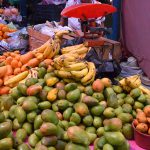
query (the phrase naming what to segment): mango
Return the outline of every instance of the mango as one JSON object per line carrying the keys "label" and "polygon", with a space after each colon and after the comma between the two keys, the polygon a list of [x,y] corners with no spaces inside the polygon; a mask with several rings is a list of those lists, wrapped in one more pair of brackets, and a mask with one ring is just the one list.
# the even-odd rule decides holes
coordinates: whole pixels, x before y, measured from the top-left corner
{"label": "mango", "polygon": [[86,104],[84,103],[78,102],[80,103],[76,103],[74,106],[75,112],[77,113],[82,117],[83,117],[89,114],[89,110]]}
{"label": "mango", "polygon": [[51,123],[43,123],[41,127],[40,128],[41,133],[46,136],[53,135],[57,135],[57,126]]}
{"label": "mango", "polygon": [[107,104],[109,107],[116,108],[118,107],[118,101],[117,96],[114,92],[113,94],[110,94],[107,98]]}
{"label": "mango", "polygon": [[46,86],[45,86],[44,86],[43,90],[47,92],[47,93],[54,88]]}
{"label": "mango", "polygon": [[7,137],[10,133],[12,129],[12,123],[10,122],[2,122],[4,123],[0,123],[0,139]]}
{"label": "mango", "polygon": [[38,142],[39,142],[39,138],[34,134],[31,134],[28,139],[28,142],[31,147],[35,147]]}
{"label": "mango", "polygon": [[34,84],[37,85],[38,85],[42,87],[42,89],[45,85],[46,84],[44,79],[38,79],[38,83]]}
{"label": "mango", "polygon": [[[13,105],[13,107],[12,105],[9,111],[9,117],[12,119],[16,118],[15,117],[15,110],[17,107],[17,105]],[[0,116],[0,118],[1,118],[1,117]],[[0,122],[1,122],[1,121],[0,120]]]}
{"label": "mango", "polygon": [[97,136],[99,137],[103,136],[105,131],[104,127],[99,127],[96,132]]}
{"label": "mango", "polygon": [[34,130],[35,130],[39,129],[43,122],[41,115],[40,115],[36,116],[36,117],[34,121]]}
{"label": "mango", "polygon": [[103,150],[114,150],[113,146],[109,144],[105,144],[103,147]]}
{"label": "mango", "polygon": [[38,81],[38,79],[36,78],[31,78],[33,77],[29,78],[28,78],[25,83],[26,86],[28,87],[33,85],[37,83]]}
{"label": "mango", "polygon": [[126,96],[126,94],[124,93],[119,93],[121,94],[117,94],[117,98],[120,99],[124,99]]}
{"label": "mango", "polygon": [[61,124],[60,126],[65,130],[67,130],[69,127],[69,122],[65,120],[63,120],[62,119]]}
{"label": "mango", "polygon": [[93,133],[89,133],[87,132],[89,138],[90,144],[94,144],[93,143],[97,137],[97,135]]}
{"label": "mango", "polygon": [[46,68],[42,67],[38,68],[38,75],[37,73],[38,78],[44,78],[45,75],[47,71]]}
{"label": "mango", "polygon": [[47,137],[43,137],[41,140],[41,144],[45,145],[46,146],[55,146],[57,142],[57,137],[55,136],[51,136]]}
{"label": "mango", "polygon": [[76,89],[77,88],[77,84],[75,83],[67,83],[69,84],[65,85],[65,91],[68,92],[69,92]]}
{"label": "mango", "polygon": [[144,108],[144,104],[140,103],[141,102],[136,101],[134,104],[133,108],[136,110],[137,109],[143,109]]}
{"label": "mango", "polygon": [[56,150],[56,148],[54,147],[48,147],[48,150]]}
{"label": "mango", "polygon": [[106,132],[105,131],[104,136],[108,142],[110,144],[114,146],[118,146],[123,144],[125,142],[125,138],[121,132]]}
{"label": "mango", "polygon": [[117,117],[120,113],[123,113],[123,110],[121,106],[119,106],[119,107],[115,109],[115,113]]}
{"label": "mango", "polygon": [[129,123],[133,121],[133,118],[131,114],[127,113],[122,113],[118,115],[118,118],[121,119],[123,124],[125,123]]}
{"label": "mango", "polygon": [[113,88],[114,92],[118,94],[122,93],[123,89],[119,86],[115,85],[111,88]]}
{"label": "mango", "polygon": [[100,147],[99,149],[97,143],[100,138],[96,138],[94,142],[94,150],[101,150]]}
{"label": "mango", "polygon": [[21,123],[25,122],[26,118],[26,114],[24,110],[21,106],[17,106],[19,107],[16,107],[15,111],[14,114],[15,112],[15,117],[16,117],[19,123]]}
{"label": "mango", "polygon": [[32,128],[32,124],[31,124],[27,122],[23,124],[22,128],[26,131],[28,135],[32,134],[33,130]]}
{"label": "mango", "polygon": [[52,109],[54,112],[58,112],[59,110],[58,106],[57,105],[57,101],[52,104]]}
{"label": "mango", "polygon": [[65,86],[64,82],[60,81],[61,82],[57,82],[55,85],[55,89],[56,88],[60,90],[64,90]]}
{"label": "mango", "polygon": [[58,93],[58,98],[61,99],[65,99],[66,97],[66,91],[64,90],[59,90]]}
{"label": "mango", "polygon": [[136,89],[132,89],[130,93],[130,96],[134,98],[136,98],[140,96],[141,94],[141,90],[138,88],[134,88]]}
{"label": "mango", "polygon": [[57,138],[60,139],[64,139],[64,134],[67,132],[65,131],[64,130],[64,129],[58,125],[57,126]]}
{"label": "mango", "polygon": [[17,99],[17,105],[22,105],[23,103],[26,99],[26,97],[21,97]]}
{"label": "mango", "polygon": [[106,136],[104,136],[100,137],[97,141],[97,147],[99,148],[103,148],[103,147],[107,142],[106,138],[104,137]]}
{"label": "mango", "polygon": [[93,126],[96,128],[98,128],[102,126],[102,119],[99,117],[95,116],[93,122]]}
{"label": "mango", "polygon": [[69,107],[69,102],[66,100],[59,100],[57,103],[57,105],[59,109],[60,110],[64,110]]}
{"label": "mango", "polygon": [[91,96],[92,96],[94,92],[92,86],[86,86],[84,91],[86,95]]}
{"label": "mango", "polygon": [[35,96],[27,96],[25,99],[25,100],[34,102],[35,103],[37,104],[41,101]]}
{"label": "mango", "polygon": [[128,123],[126,125],[125,123],[122,129],[122,132],[126,138],[126,139],[131,140],[132,140],[134,135],[132,125]]}
{"label": "mango", "polygon": [[96,92],[94,93],[93,93],[92,97],[96,98],[99,102],[104,100],[104,95],[101,93]]}
{"label": "mango", "polygon": [[107,118],[111,118],[115,117],[115,110],[113,108],[109,107],[108,107],[104,110],[103,115]]}
{"label": "mango", "polygon": [[54,123],[56,126],[58,124],[58,120],[59,121],[57,116],[55,112],[51,110],[47,109],[45,110],[41,113],[41,117],[43,121],[48,122]]}
{"label": "mango", "polygon": [[124,99],[125,103],[132,105],[134,104],[134,99],[130,96],[129,95]]}
{"label": "mango", "polygon": [[114,90],[110,87],[107,87],[104,91],[104,95],[107,99],[111,94],[115,94]]}
{"label": "mango", "polygon": [[29,86],[27,89],[27,95],[30,96],[34,96],[38,94],[42,91],[42,86],[40,85],[34,84],[36,85]]}
{"label": "mango", "polygon": [[83,120],[83,124],[86,126],[92,126],[93,121],[93,117],[90,115],[88,115],[84,117]]}
{"label": "mango", "polygon": [[91,109],[91,114],[95,116],[100,116],[103,112],[105,108],[101,105],[96,105],[98,106],[93,106]]}
{"label": "mango", "polygon": [[13,99],[17,100],[18,98],[22,96],[22,95],[18,89],[17,88],[13,88],[11,91],[10,95],[14,98]]}
{"label": "mango", "polygon": [[124,104],[124,99],[118,99],[118,105],[121,106]]}
{"label": "mango", "polygon": [[79,89],[74,89],[76,90],[73,90],[67,93],[66,97],[68,101],[75,103],[76,102],[79,100],[81,94]]}
{"label": "mango", "polygon": [[46,82],[47,86],[51,86],[50,87],[55,85],[59,80],[57,77],[51,77],[47,79]]}
{"label": "mango", "polygon": [[131,113],[132,111],[132,106],[129,104],[123,104],[122,107],[124,113]]}
{"label": "mango", "polygon": [[28,146],[29,145],[24,143],[20,145],[19,145],[17,149],[18,150],[30,150],[32,149]]}
{"label": "mango", "polygon": [[8,119],[9,115],[9,111],[5,110],[1,113],[4,115],[5,119]]}
{"label": "mango", "polygon": [[21,128],[22,127],[22,123],[19,123],[17,119],[15,118],[13,121],[13,130],[17,130]]}
{"label": "mango", "polygon": [[77,86],[78,90],[79,89],[81,93],[84,92],[85,88],[83,85],[79,84]]}
{"label": "mango", "polygon": [[97,99],[90,96],[84,96],[82,100],[82,102],[86,104],[86,105],[90,107],[98,105],[98,103],[99,103]]}
{"label": "mango", "polygon": [[[0,123],[4,122],[5,120],[5,115],[4,114],[0,112]],[[9,113],[9,115],[10,115],[10,114]]]}
{"label": "mango", "polygon": [[39,96],[40,100],[45,101],[47,100],[48,91],[47,91],[43,89],[42,89],[40,93],[39,92]]}
{"label": "mango", "polygon": [[80,145],[79,144],[75,144],[70,142],[70,143],[67,144],[65,148],[65,150],[90,150],[89,147]]}
{"label": "mango", "polygon": [[145,103],[146,101],[146,96],[143,94],[141,94],[138,98],[137,100],[142,103]]}
{"label": "mango", "polygon": [[34,134],[40,139],[42,139],[43,135],[44,136],[40,130],[40,129],[36,130],[35,129]]}
{"label": "mango", "polygon": [[39,145],[37,146],[36,144],[35,150],[47,150],[49,149],[45,146],[43,145]]}
{"label": "mango", "polygon": [[36,103],[32,101],[26,100],[25,100],[22,105],[22,108],[27,112],[33,111],[37,109],[38,107]]}
{"label": "mango", "polygon": [[90,133],[94,133],[95,134],[96,132],[96,128],[92,126],[90,127],[88,127],[86,128],[86,132]]}
{"label": "mango", "polygon": [[127,140],[125,140],[125,142],[121,145],[116,147],[116,150],[130,150],[130,146]]}
{"label": "mango", "polygon": [[22,144],[25,140],[27,137],[27,133],[25,129],[19,129],[18,131],[17,129],[16,136],[17,143]]}
{"label": "mango", "polygon": [[79,114],[75,113],[72,113],[71,118],[70,116],[70,121],[75,123],[77,125],[81,122],[81,118]]}
{"label": "mango", "polygon": [[38,104],[38,108],[42,110],[49,109],[51,108],[51,103],[48,101],[43,101],[45,102],[41,102]]}
{"label": "mango", "polygon": [[71,108],[67,108],[63,113],[63,116],[64,120],[69,120],[73,112],[73,108],[69,107]]}
{"label": "mango", "polygon": [[27,114],[27,120],[29,123],[33,123],[37,115],[38,114],[34,111],[33,111]]}
{"label": "mango", "polygon": [[3,138],[5,139],[1,139],[0,142],[0,150],[9,150],[13,148],[13,142],[11,138]]}
{"label": "mango", "polygon": [[58,140],[56,145],[55,146],[56,150],[64,150],[67,143],[65,141],[59,140]]}
{"label": "mango", "polygon": [[53,89],[48,92],[47,99],[51,102],[55,101],[57,97],[58,91],[59,90],[55,88]]}
{"label": "mango", "polygon": [[45,81],[51,77],[55,77],[55,73],[54,72],[50,72],[50,73],[45,74],[44,79]]}
{"label": "mango", "polygon": [[19,83],[17,87],[18,91],[23,95],[27,95],[27,86],[23,83]]}
{"label": "mango", "polygon": [[69,127],[67,131],[67,134],[70,140],[75,143],[78,144],[82,144],[86,146],[88,146],[90,143],[88,136],[89,135],[85,132],[87,131],[85,131],[79,127],[77,126],[72,126],[74,127]]}

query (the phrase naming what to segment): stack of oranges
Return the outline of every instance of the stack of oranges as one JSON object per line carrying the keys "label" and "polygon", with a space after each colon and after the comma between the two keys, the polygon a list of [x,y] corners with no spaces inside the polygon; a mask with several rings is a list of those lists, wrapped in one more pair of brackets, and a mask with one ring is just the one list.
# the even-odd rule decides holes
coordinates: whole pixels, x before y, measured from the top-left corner
{"label": "stack of oranges", "polygon": [[16,29],[12,29],[7,26],[8,25],[0,24],[0,40],[7,39],[9,37],[8,34],[16,31]]}

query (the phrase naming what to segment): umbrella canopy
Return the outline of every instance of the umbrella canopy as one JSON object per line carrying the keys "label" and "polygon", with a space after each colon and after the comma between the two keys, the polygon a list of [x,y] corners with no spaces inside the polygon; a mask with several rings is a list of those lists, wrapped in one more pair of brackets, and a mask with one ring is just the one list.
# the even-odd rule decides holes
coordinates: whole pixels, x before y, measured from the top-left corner
{"label": "umbrella canopy", "polygon": [[95,4],[83,3],[85,4],[80,4],[71,6],[64,9],[61,13],[62,16],[70,18],[70,17],[79,18],[82,20],[86,19],[95,18],[96,18],[108,15],[109,14],[114,13],[116,10],[116,8],[110,5],[106,4]]}

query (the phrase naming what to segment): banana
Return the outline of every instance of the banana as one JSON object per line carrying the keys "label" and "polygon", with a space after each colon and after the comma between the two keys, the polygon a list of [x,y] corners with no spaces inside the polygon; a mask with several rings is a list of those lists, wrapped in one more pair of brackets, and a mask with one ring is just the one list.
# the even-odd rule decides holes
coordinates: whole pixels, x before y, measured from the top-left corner
{"label": "banana", "polygon": [[60,43],[59,43],[55,41],[54,47],[55,53],[55,55],[59,54],[60,48]]}
{"label": "banana", "polygon": [[65,78],[72,78],[72,76],[70,72],[61,70],[55,70],[54,72],[58,77]]}
{"label": "banana", "polygon": [[145,87],[141,85],[139,87],[143,93],[149,95],[150,97],[150,90]]}
{"label": "banana", "polygon": [[88,48],[84,47],[76,50],[73,50],[72,53],[76,53],[80,55],[82,54],[86,54],[88,52]]}
{"label": "banana", "polygon": [[72,79],[65,79],[64,77],[63,81],[67,83],[74,83],[74,80]]}
{"label": "banana", "polygon": [[54,66],[53,64],[54,68],[56,68],[58,70],[62,69],[61,68],[61,67],[58,63],[54,62]]}
{"label": "banana", "polygon": [[49,45],[48,44],[45,50],[44,49],[43,57],[44,59],[49,58],[50,53],[51,55],[52,49],[50,42]]}
{"label": "banana", "polygon": [[126,86],[126,82],[124,77],[123,79],[119,81],[120,85],[122,86]]}
{"label": "banana", "polygon": [[72,74],[74,78],[82,78],[87,75],[88,71],[88,68],[87,67],[85,68],[80,71],[71,71],[71,75]]}
{"label": "banana", "polygon": [[132,90],[131,87],[130,87],[126,85],[122,86],[123,90],[127,91],[125,92],[130,92]]}
{"label": "banana", "polygon": [[70,32],[67,30],[63,31],[60,31],[56,32],[55,36],[58,37],[62,38],[61,37],[65,34],[68,34]]}
{"label": "banana", "polygon": [[66,66],[68,67],[64,67],[64,70],[69,71],[79,71],[87,67],[87,63],[83,62],[79,62],[71,65]]}
{"label": "banana", "polygon": [[90,62],[87,62],[89,71],[87,75],[81,79],[81,83],[86,84],[86,82],[87,82],[92,78],[93,78],[94,75],[95,77],[96,69],[94,63]]}
{"label": "banana", "polygon": [[87,85],[93,83],[93,82],[95,79],[96,71],[94,75],[93,73],[93,77],[88,81],[84,83],[83,84],[83,85]]}
{"label": "banana", "polygon": [[39,53],[43,53],[45,49],[46,49],[50,42],[50,40],[47,41],[47,42],[40,47],[32,51],[35,51]]}

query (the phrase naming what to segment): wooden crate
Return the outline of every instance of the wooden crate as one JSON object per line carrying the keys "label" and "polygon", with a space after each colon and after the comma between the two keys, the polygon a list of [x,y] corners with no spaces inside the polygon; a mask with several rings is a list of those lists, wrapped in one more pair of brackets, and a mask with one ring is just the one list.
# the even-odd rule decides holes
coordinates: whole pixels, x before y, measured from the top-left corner
{"label": "wooden crate", "polygon": [[51,37],[43,34],[38,31],[35,30],[31,27],[28,28],[29,40],[29,50],[31,50],[31,51],[39,47],[49,40],[50,38],[51,40]]}

